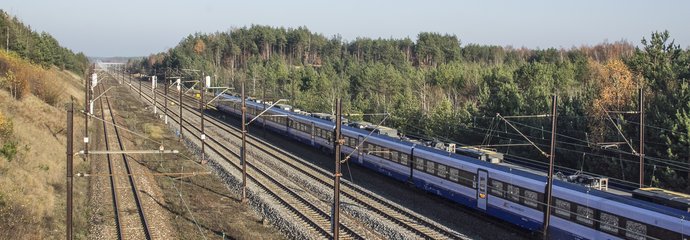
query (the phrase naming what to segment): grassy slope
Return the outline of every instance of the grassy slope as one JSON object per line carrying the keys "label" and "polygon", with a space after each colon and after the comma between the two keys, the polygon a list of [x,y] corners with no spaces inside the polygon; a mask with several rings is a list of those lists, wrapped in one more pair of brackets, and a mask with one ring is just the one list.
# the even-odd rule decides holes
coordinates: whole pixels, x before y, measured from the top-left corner
{"label": "grassy slope", "polygon": [[[77,97],[78,103],[83,102],[83,90],[80,86],[82,81],[74,74],[49,68],[45,74],[61,86],[61,95],[55,106],[48,104],[30,93],[20,100],[14,100],[4,86],[0,93],[0,114],[13,123],[12,133],[7,136],[0,136],[0,146],[10,142],[17,142],[17,155],[11,159],[0,153],[0,239],[31,239],[64,238],[65,194],[65,167],[66,113],[65,108],[70,95]],[[81,139],[82,118],[75,118],[75,139]],[[75,158],[75,163],[82,165],[80,158]],[[78,150],[80,141],[75,141],[75,146]],[[75,195],[83,195],[83,192],[76,191]],[[4,72],[0,71],[0,77],[5,76]],[[76,178],[77,182],[86,180]],[[87,183],[75,183],[79,186]]]}

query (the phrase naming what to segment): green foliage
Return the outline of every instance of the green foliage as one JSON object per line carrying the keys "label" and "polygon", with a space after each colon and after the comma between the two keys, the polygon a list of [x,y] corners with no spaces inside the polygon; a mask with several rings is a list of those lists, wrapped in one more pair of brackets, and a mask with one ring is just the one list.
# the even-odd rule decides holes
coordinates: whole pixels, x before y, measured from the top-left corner
{"label": "green foliage", "polygon": [[[58,41],[49,34],[44,32],[39,33],[34,31],[16,18],[1,10],[0,11],[0,34],[1,44],[3,51],[7,48],[11,51],[16,52],[21,58],[28,59],[34,63],[41,65],[45,67],[55,66],[61,69],[66,69],[81,75],[88,67],[89,63],[88,58],[82,53],[75,54],[70,50],[61,46]],[[7,46],[6,39],[9,33],[9,46]]]}
{"label": "green foliage", "polygon": [[[690,75],[689,66],[690,52],[668,42],[669,33],[654,33],[650,41],[643,40],[643,49],[637,49],[628,42],[605,43],[589,47],[536,50],[519,48],[474,45],[461,46],[459,38],[453,35],[423,32],[414,39],[381,39],[359,38],[346,43],[338,36],[327,38],[306,28],[276,28],[255,25],[226,32],[190,35],[172,49],[129,64],[130,69],[142,71],[162,71],[166,68],[190,68],[212,73],[222,79],[222,84],[237,87],[244,81],[250,96],[269,99],[288,98],[295,107],[306,111],[333,113],[333,100],[342,96],[345,113],[391,113],[384,125],[398,128],[402,134],[421,135],[473,145],[523,143],[524,139],[510,135],[507,128],[493,139],[484,139],[487,129],[496,127],[493,117],[498,113],[505,115],[547,114],[551,106],[551,96],[555,93],[560,95],[558,131],[575,139],[559,139],[564,144],[558,153],[560,165],[636,182],[636,156],[618,154],[584,145],[579,140],[622,142],[618,133],[600,113],[592,110],[605,89],[617,88],[601,85],[618,82],[611,73],[635,72],[627,80],[644,79],[648,86],[648,124],[674,130],[646,135],[659,145],[647,145],[648,156],[682,162],[690,158],[688,134],[690,106],[690,92],[685,81]],[[686,173],[678,174],[673,167],[655,173],[655,182],[678,189]],[[540,144],[548,144],[548,137],[537,128],[551,125],[543,119],[519,120],[538,129],[522,128],[525,133]],[[544,158],[531,147],[510,147],[497,150],[536,159]],[[626,136],[637,136],[637,127],[622,120],[621,125]],[[627,63],[615,65],[620,71],[614,72],[601,67],[621,60]],[[382,120],[382,116],[363,116],[361,120],[377,123]],[[627,101],[618,111],[637,106],[634,101]],[[669,164],[651,161],[661,167]]]}
{"label": "green foliage", "polygon": [[18,143],[15,141],[11,141],[4,143],[1,149],[0,147],[0,154],[4,156],[8,161],[12,161],[15,157],[17,154],[18,149],[17,148]]}

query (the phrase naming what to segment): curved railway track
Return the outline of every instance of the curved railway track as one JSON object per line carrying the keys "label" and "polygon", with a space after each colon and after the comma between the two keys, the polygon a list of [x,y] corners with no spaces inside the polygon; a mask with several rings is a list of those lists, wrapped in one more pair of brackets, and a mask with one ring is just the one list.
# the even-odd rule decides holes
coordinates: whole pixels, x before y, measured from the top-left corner
{"label": "curved railway track", "polygon": [[[151,239],[151,233],[140,198],[138,189],[126,154],[106,154],[111,191],[113,202],[113,207],[115,218],[117,239],[122,239],[129,238],[136,239]],[[114,136],[108,134],[108,129],[113,128],[118,150],[125,150],[125,148],[118,129],[115,117],[110,104],[110,100],[106,92],[99,100],[103,122],[103,132],[105,139],[106,152],[111,150],[111,143],[110,138]],[[103,83],[97,89],[103,92]],[[129,183],[121,186],[122,181]],[[104,121],[109,121],[112,125],[110,126]],[[131,210],[135,210],[136,214],[132,214]],[[108,115],[105,113],[107,108]]]}
{"label": "curved railway track", "polygon": [[[383,219],[406,230],[416,238],[431,239],[452,239],[463,238],[464,236],[452,230],[440,226],[409,211],[389,202],[385,199],[354,185],[347,181],[342,181],[341,196],[344,200],[353,202],[363,207],[381,219]],[[289,153],[281,149],[272,146],[268,143],[255,137],[248,135],[248,144],[274,159],[278,160],[283,164],[307,177],[312,181],[330,189],[333,189],[332,174]],[[238,139],[240,138],[240,130],[223,122],[209,115],[206,119],[210,124],[226,133],[230,134]],[[195,116],[200,117],[198,109],[190,106],[191,104],[183,102],[183,107]],[[158,92],[161,97],[156,99],[157,105],[163,108],[163,94]],[[171,117],[176,123],[179,116],[176,110],[167,110],[176,117]],[[198,103],[198,99],[184,95],[186,100]],[[183,117],[183,121],[192,126],[198,126],[198,124],[194,123]],[[143,94],[148,102],[152,102],[152,98],[148,95],[148,91],[142,91],[147,93]],[[179,104],[177,99],[169,95],[168,98],[171,102]],[[232,142],[235,146],[239,148],[239,146],[236,142]],[[195,132],[199,132],[199,129],[195,128]],[[183,128],[189,131],[188,127]]]}

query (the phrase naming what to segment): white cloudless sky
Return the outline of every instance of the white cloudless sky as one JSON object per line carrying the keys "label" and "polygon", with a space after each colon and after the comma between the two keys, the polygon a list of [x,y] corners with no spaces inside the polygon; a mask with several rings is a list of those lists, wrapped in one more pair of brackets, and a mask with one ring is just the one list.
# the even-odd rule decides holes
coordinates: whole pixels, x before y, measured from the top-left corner
{"label": "white cloudless sky", "polygon": [[64,46],[91,56],[143,56],[163,51],[174,46],[187,35],[197,32],[227,31],[233,27],[249,26],[253,24],[288,27],[305,26],[311,30],[329,37],[339,34],[346,40],[353,40],[358,37],[383,38],[401,38],[408,37],[414,40],[419,32],[425,31],[454,34],[459,37],[463,45],[470,43],[533,48],[563,48],[624,40],[638,44],[643,37],[649,37],[653,31],[669,30],[676,43],[687,49],[690,44],[690,1],[594,0],[560,1],[553,0],[473,1],[430,0],[426,1],[398,0],[359,0],[337,1],[300,0],[284,1],[160,0],[59,0],[1,0],[0,8],[19,18],[34,29],[50,33]]}

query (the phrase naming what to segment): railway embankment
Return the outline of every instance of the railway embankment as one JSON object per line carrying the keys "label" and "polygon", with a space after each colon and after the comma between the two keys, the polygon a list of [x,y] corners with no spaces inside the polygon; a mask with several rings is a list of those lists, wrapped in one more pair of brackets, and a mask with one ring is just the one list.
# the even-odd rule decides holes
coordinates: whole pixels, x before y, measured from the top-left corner
{"label": "railway embankment", "polygon": [[[65,121],[66,117],[65,106],[70,100],[70,96],[75,96],[77,104],[83,102],[82,79],[73,73],[55,68],[46,68],[38,66],[5,51],[0,51],[0,239],[64,239],[65,225],[65,146],[66,140]],[[80,227],[86,224],[84,220],[87,210],[83,206],[85,191],[78,191],[75,195],[75,227]],[[87,169],[88,163],[83,161],[75,161],[75,172]],[[75,189],[86,189],[87,181],[76,181]],[[83,130],[83,120],[77,117],[74,124],[76,129]],[[82,131],[75,131],[75,142],[82,137]],[[84,231],[76,230],[76,236],[84,236]]]}

